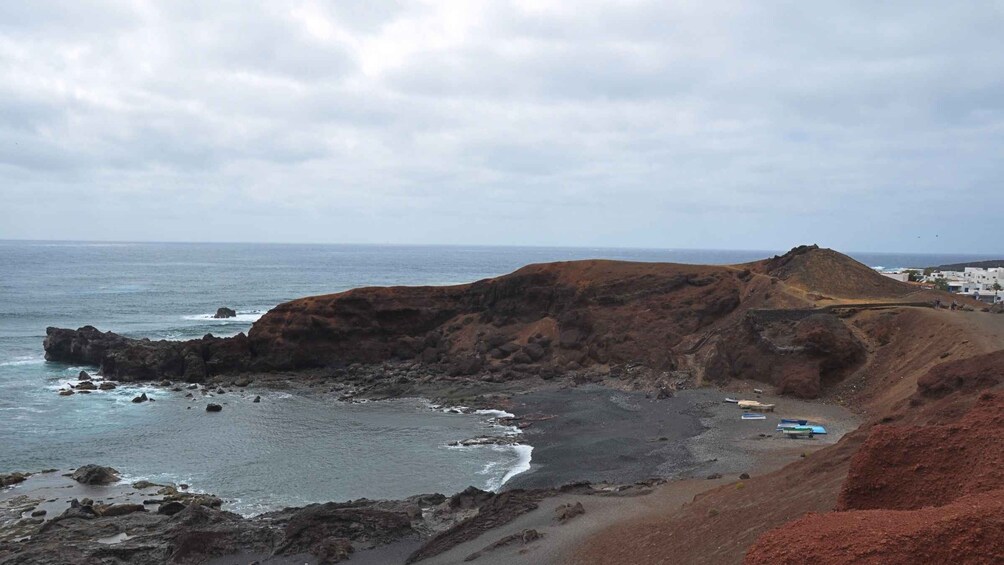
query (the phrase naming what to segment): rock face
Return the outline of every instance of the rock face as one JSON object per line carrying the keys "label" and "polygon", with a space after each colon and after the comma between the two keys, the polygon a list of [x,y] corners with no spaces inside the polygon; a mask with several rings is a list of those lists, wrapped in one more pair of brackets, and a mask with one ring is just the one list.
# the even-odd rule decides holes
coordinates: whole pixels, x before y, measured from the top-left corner
{"label": "rock face", "polygon": [[830,250],[802,246],[780,257],[737,267],[618,262],[597,260],[531,265],[505,276],[457,286],[360,288],[337,294],[298,299],[275,307],[254,324],[248,334],[224,339],[209,336],[185,342],[133,340],[87,326],[76,330],[48,328],[45,347],[48,360],[99,365],[105,378],[121,380],[181,380],[200,383],[215,375],[320,368],[393,361],[418,362],[454,377],[495,372],[549,375],[592,368],[642,366],[656,373],[692,369],[693,358],[708,362],[710,379],[742,376],[775,384],[782,392],[810,398],[857,367],[864,351],[836,314],[815,309],[816,301],[801,296],[860,294],[870,299],[895,300],[916,291]]}
{"label": "rock face", "polygon": [[47,336],[44,342],[47,360],[100,366],[100,372],[105,378],[123,381],[160,381],[166,378],[191,382],[203,382],[209,375],[246,370],[250,366],[251,354],[244,333],[229,339],[219,338],[208,335],[201,339],[183,342],[140,340],[126,338],[110,332],[101,332],[90,325],[76,330],[47,328]]}
{"label": "rock face", "polygon": [[728,378],[749,378],[775,385],[779,393],[805,398],[816,398],[825,386],[839,382],[865,360],[866,352],[864,347],[836,315],[829,312],[814,310],[758,310],[747,313],[740,323],[726,330],[716,342],[713,352],[706,362],[706,373],[714,379],[724,383]]}
{"label": "rock face", "polygon": [[236,317],[237,315],[236,311],[232,309],[225,307],[220,307],[213,316],[213,318],[218,319],[224,319]]}
{"label": "rock face", "polygon": [[76,469],[72,475],[72,478],[79,483],[89,485],[107,485],[119,481],[119,475],[118,471],[110,467],[105,467],[93,464],[89,464]]}

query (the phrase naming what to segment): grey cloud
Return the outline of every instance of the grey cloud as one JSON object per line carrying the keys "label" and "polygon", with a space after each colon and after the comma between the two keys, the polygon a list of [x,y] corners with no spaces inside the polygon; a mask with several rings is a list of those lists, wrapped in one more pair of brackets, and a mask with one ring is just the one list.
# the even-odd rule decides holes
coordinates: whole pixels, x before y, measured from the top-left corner
{"label": "grey cloud", "polygon": [[999,198],[999,148],[1004,145],[1004,16],[998,2],[752,3],[733,1],[643,2],[156,2],[124,1],[6,3],[0,7],[0,193],[0,237],[321,241],[498,243],[773,248],[811,241],[854,250],[917,250],[919,224],[965,222],[966,228],[938,239],[945,250],[1000,251],[992,208],[976,203]]}

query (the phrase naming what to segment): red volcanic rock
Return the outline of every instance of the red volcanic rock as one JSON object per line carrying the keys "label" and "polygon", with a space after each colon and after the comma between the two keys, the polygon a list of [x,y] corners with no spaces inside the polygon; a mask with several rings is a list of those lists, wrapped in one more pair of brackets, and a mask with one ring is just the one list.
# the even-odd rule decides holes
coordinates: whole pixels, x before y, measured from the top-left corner
{"label": "red volcanic rock", "polygon": [[809,514],[762,535],[747,552],[746,564],[843,563],[898,564],[931,563],[1004,563],[1004,447],[998,439],[1004,430],[1004,394],[984,391],[962,419],[947,425],[907,426],[875,426],[853,457],[834,513]]}
{"label": "red volcanic rock", "polygon": [[987,493],[962,498],[950,505],[911,511],[872,510],[818,514],[812,513],[761,536],[749,550],[743,562],[747,565],[779,565],[811,563],[821,565],[867,564],[872,565],[915,565],[919,563],[938,563],[995,564],[1004,562],[1004,488]]}
{"label": "red volcanic rock", "polygon": [[946,504],[963,495],[990,491],[1004,486],[1004,446],[999,439],[1004,430],[1004,396],[985,393],[967,414],[956,423],[921,427],[881,425],[874,427],[865,442],[852,459],[850,471],[843,487],[838,504],[840,510],[879,508],[905,510]]}

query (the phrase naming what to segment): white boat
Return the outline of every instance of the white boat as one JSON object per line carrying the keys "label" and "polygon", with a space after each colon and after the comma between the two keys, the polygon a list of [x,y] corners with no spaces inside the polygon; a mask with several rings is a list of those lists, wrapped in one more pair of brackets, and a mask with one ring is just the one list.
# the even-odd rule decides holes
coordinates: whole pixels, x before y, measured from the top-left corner
{"label": "white boat", "polygon": [[766,404],[751,400],[741,400],[736,404],[741,408],[758,411],[773,412],[775,405],[773,404]]}

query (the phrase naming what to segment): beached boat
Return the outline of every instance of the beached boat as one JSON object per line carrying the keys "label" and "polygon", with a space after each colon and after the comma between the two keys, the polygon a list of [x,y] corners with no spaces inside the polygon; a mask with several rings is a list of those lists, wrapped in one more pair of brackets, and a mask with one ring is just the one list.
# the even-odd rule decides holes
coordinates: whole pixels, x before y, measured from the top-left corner
{"label": "beached boat", "polygon": [[723,400],[726,403],[731,403],[735,404],[739,402],[739,400],[732,398],[728,398],[728,397]]}
{"label": "beached boat", "polygon": [[783,418],[780,420],[781,424],[791,424],[795,425],[804,426],[808,424],[808,420],[787,419]]}
{"label": "beached boat", "polygon": [[772,412],[776,406],[773,404],[767,404],[761,403],[757,401],[747,400],[741,400],[737,403],[739,407],[749,410],[761,411],[768,412]]}
{"label": "beached boat", "polygon": [[781,431],[793,429],[808,428],[811,430],[814,435],[826,435],[827,431],[825,427],[817,425],[809,425],[803,419],[801,424],[782,419],[781,422],[777,426],[776,431]]}
{"label": "beached boat", "polygon": [[743,413],[741,417],[744,420],[765,420],[766,418],[765,414],[751,413]]}
{"label": "beached boat", "polygon": [[794,439],[803,438],[807,438],[811,439],[813,435],[812,429],[807,427],[796,427],[792,428],[786,428],[782,430],[782,434],[786,437]]}

